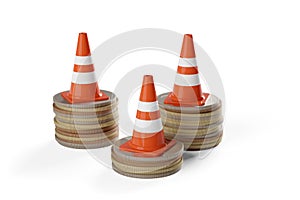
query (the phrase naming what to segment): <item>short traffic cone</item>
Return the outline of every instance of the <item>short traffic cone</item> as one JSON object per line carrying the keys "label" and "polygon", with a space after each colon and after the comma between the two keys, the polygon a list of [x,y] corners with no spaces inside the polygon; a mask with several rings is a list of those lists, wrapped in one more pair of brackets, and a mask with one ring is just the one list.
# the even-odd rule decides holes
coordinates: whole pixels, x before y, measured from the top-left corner
{"label": "short traffic cone", "polygon": [[138,108],[136,115],[136,119],[132,139],[128,141],[120,146],[120,150],[125,151],[133,152],[137,153],[150,152],[154,155],[160,155],[175,143],[172,140],[172,144],[168,144],[165,142],[163,128],[160,116],[160,113],[157,100],[155,88],[152,75],[145,75],[143,79],[142,89],[141,90]]}
{"label": "short traffic cone", "polygon": [[199,77],[194,47],[193,38],[191,34],[185,34],[183,40],[181,52],[174,85],[173,90],[166,98],[164,102],[166,104],[170,104],[174,106],[200,106],[204,104],[209,94],[202,93]]}
{"label": "short traffic cone", "polygon": [[100,91],[98,85],[94,70],[94,66],[92,60],[88,39],[87,34],[85,33],[79,33],[77,48],[74,66],[71,86],[70,91],[65,92],[61,93],[62,97],[72,104],[75,103],[80,103],[97,101],[106,100],[110,98],[104,93]]}

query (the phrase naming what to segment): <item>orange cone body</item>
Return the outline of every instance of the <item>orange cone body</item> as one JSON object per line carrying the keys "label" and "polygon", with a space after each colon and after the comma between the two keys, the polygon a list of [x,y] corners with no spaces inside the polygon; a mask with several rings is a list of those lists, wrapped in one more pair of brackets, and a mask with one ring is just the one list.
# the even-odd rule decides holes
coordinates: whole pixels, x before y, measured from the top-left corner
{"label": "orange cone body", "polygon": [[166,149],[167,144],[165,142],[163,128],[161,120],[160,115],[153,78],[151,75],[145,75],[143,81],[142,89],[141,90],[138,108],[136,115],[136,119],[132,139],[120,146],[120,150],[139,153],[146,152],[156,152],[156,156],[162,154]]}
{"label": "orange cone body", "polygon": [[106,100],[110,98],[104,93],[100,91],[98,85],[94,70],[94,66],[92,61],[88,38],[86,33],[79,33],[77,48],[74,66],[73,73],[72,81],[70,91],[61,93],[62,97],[70,103],[80,103],[97,101]]}
{"label": "orange cone body", "polygon": [[170,104],[174,106],[197,106],[204,105],[206,99],[209,94],[203,94],[201,88],[196,60],[196,57],[194,47],[193,38],[191,34],[185,34],[183,40],[181,52],[174,85],[173,90],[167,97],[164,102],[166,104]]}

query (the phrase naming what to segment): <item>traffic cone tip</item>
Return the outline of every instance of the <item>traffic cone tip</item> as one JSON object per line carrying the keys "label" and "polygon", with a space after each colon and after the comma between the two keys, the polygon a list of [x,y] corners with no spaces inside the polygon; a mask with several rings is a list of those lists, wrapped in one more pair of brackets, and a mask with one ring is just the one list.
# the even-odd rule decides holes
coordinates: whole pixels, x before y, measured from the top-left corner
{"label": "traffic cone tip", "polygon": [[82,32],[80,33],[79,33],[77,46],[76,55],[77,56],[89,56],[91,55],[89,43],[87,33]]}
{"label": "traffic cone tip", "polygon": [[194,47],[193,36],[190,34],[185,34],[183,39],[181,52],[180,57],[183,58],[194,58],[196,57]]}
{"label": "traffic cone tip", "polygon": [[153,102],[157,100],[153,77],[152,75],[146,75],[143,77],[143,81],[140,96],[139,100],[143,102]]}

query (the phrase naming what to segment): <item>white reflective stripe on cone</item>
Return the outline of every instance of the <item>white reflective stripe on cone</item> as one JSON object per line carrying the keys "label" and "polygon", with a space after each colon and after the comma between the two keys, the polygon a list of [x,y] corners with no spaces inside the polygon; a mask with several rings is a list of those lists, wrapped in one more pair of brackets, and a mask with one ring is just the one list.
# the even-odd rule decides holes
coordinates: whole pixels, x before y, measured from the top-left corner
{"label": "white reflective stripe on cone", "polygon": [[75,59],[74,64],[79,65],[88,65],[93,64],[92,59],[92,57],[90,56],[75,56]]}
{"label": "white reflective stripe on cone", "polygon": [[180,58],[179,61],[178,65],[182,67],[196,67],[197,65],[197,63],[196,58]]}
{"label": "white reflective stripe on cone", "polygon": [[175,84],[181,86],[195,86],[200,84],[199,75],[197,74],[188,75],[178,74],[177,72],[175,79]]}
{"label": "white reflective stripe on cone", "polygon": [[138,132],[145,133],[149,133],[149,134],[158,132],[162,130],[163,129],[162,124],[161,118],[154,120],[144,120],[136,119],[135,122],[134,130]]}
{"label": "white reflective stripe on cone", "polygon": [[94,72],[89,72],[83,73],[77,72],[73,72],[72,81],[72,83],[79,84],[88,84],[97,82],[96,77]]}
{"label": "white reflective stripe on cone", "polygon": [[157,101],[153,102],[147,102],[139,101],[138,108],[139,111],[146,112],[153,112],[159,110],[158,103]]}

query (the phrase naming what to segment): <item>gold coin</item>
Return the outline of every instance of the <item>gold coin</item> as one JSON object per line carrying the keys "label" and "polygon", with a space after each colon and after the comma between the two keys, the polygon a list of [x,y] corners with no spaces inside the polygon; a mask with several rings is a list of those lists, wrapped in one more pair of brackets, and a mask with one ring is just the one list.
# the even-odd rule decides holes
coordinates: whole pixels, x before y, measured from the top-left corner
{"label": "gold coin", "polygon": [[211,112],[217,110],[221,107],[221,100],[217,97],[216,96],[211,94],[209,95],[207,100],[203,106],[202,106],[182,107],[170,105],[171,104],[165,104],[164,101],[166,97],[167,97],[169,93],[165,93],[158,96],[158,102],[160,109],[167,110],[173,112],[189,114],[193,114],[206,113]]}
{"label": "gold coin", "polygon": [[67,107],[67,110],[64,110],[64,108],[58,108],[53,102],[53,110],[56,115],[59,115],[67,117],[71,117],[76,118],[74,117],[82,118],[86,118],[98,116],[103,116],[109,114],[114,113],[118,111],[117,105],[116,103],[113,107],[112,105],[103,107],[102,108],[100,111],[95,111],[95,109],[82,109],[78,110],[81,112],[76,112],[76,111],[71,109],[71,111]]}
{"label": "gold coin", "polygon": [[102,90],[109,98],[108,100],[98,101],[84,103],[80,103],[72,104],[65,100],[61,95],[61,93],[54,95],[53,100],[53,101],[58,108],[63,108],[63,110],[66,110],[68,108],[69,108],[74,111],[77,109],[79,110],[82,109],[95,109],[103,107],[108,106],[114,103],[117,103],[118,100],[115,94],[109,91],[103,90]]}
{"label": "gold coin", "polygon": [[115,124],[114,125],[101,128],[85,130],[76,130],[66,129],[59,127],[57,127],[57,125],[55,130],[61,132],[72,134],[86,135],[93,134],[99,134],[103,133],[108,132],[117,128],[119,127],[117,126],[119,125]]}
{"label": "gold coin", "polygon": [[57,114],[55,118],[58,122],[69,123],[67,124],[85,125],[91,125],[96,124],[103,123],[111,121],[115,121],[117,124],[118,120],[118,116],[116,112],[115,114],[111,114],[104,116],[96,118],[75,118],[63,117],[58,115]]}
{"label": "gold coin", "polygon": [[74,130],[88,130],[101,129],[105,127],[112,126],[117,124],[117,122],[113,120],[114,121],[110,121],[102,123],[101,123],[90,125],[73,124],[66,123],[58,121],[54,118],[54,122],[56,126],[63,129]]}
{"label": "gold coin", "polygon": [[169,135],[190,136],[205,136],[205,135],[213,133],[219,130],[222,130],[222,124],[219,124],[215,126],[209,126],[208,128],[198,129],[187,129],[172,127],[164,126],[164,133]]}
{"label": "gold coin", "polygon": [[111,140],[107,140],[97,141],[91,142],[79,143],[70,142],[62,140],[56,137],[55,136],[56,141],[60,144],[66,147],[80,149],[91,149],[100,148],[108,146],[112,144],[116,138]]}
{"label": "gold coin", "polygon": [[222,114],[222,109],[221,107],[211,112],[203,113],[185,113],[173,112],[168,110],[160,109],[161,116],[165,118],[177,119],[182,120],[194,120],[203,118],[216,117],[221,116]]}

